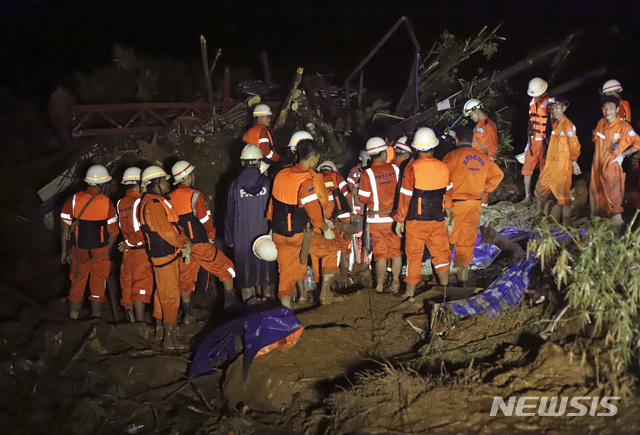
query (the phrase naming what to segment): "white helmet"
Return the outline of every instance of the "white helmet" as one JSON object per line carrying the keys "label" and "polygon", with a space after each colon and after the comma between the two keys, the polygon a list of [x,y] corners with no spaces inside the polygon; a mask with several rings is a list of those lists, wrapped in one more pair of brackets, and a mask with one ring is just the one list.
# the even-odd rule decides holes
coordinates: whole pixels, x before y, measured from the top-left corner
{"label": "white helmet", "polygon": [[273,114],[269,106],[265,104],[257,104],[254,108],[253,113],[253,117],[268,116],[274,115]]}
{"label": "white helmet", "polygon": [[527,94],[532,97],[539,97],[546,92],[548,85],[546,81],[538,77],[534,77],[536,78],[531,79],[528,86]]}
{"label": "white helmet", "polygon": [[605,82],[602,88],[602,93],[604,94],[607,92],[615,91],[620,93],[623,89],[619,81],[613,79],[606,82]]}
{"label": "white helmet", "polygon": [[86,175],[84,180],[88,185],[93,186],[106,183],[112,180],[112,178],[105,167],[101,165],[94,165],[87,170]]}
{"label": "white helmet", "polygon": [[379,154],[384,151],[388,148],[388,146],[384,139],[379,137],[371,137],[366,143],[365,147],[366,151],[369,156],[373,156]]}
{"label": "white helmet", "polygon": [[482,108],[482,104],[480,100],[476,99],[469,99],[465,104],[463,108],[463,115],[465,116],[469,116],[472,111],[476,109]]}
{"label": "white helmet", "polygon": [[515,156],[515,158],[517,161],[519,163],[523,165],[524,165],[525,159],[525,157],[526,151]]}
{"label": "white helmet", "polygon": [[172,174],[174,178],[174,185],[178,184],[186,179],[188,175],[192,173],[195,167],[185,160],[181,160],[174,164],[172,168]]}
{"label": "white helmet", "polygon": [[331,161],[324,161],[318,165],[317,170],[320,171],[326,170],[334,172],[337,172],[337,168],[335,164]]}
{"label": "white helmet", "polygon": [[408,153],[412,152],[410,146],[406,143],[408,143],[408,140],[407,136],[403,136],[395,142],[395,146],[396,150],[400,150],[402,152]]}
{"label": "white helmet", "polygon": [[255,256],[261,260],[270,262],[277,260],[277,248],[270,235],[264,235],[257,238],[254,242],[252,246],[252,250]]}
{"label": "white helmet", "polygon": [[416,150],[421,151],[427,151],[433,149],[440,143],[434,132],[431,128],[426,127],[422,127],[417,130],[414,136],[412,145]]}
{"label": "white helmet", "polygon": [[151,180],[163,177],[168,180],[170,178],[168,174],[159,166],[154,165],[145,169],[141,174],[141,183],[143,187],[148,185]]}
{"label": "white helmet", "polygon": [[289,143],[288,146],[292,151],[296,151],[298,142],[305,139],[309,139],[313,140],[313,136],[309,133],[306,131],[297,131],[292,135]]}
{"label": "white helmet", "polygon": [[132,185],[140,182],[141,169],[137,167],[130,167],[124,171],[122,179],[121,184],[126,185]]}
{"label": "white helmet", "polygon": [[259,147],[253,144],[248,144],[242,149],[240,157],[241,160],[256,161],[262,159],[263,155]]}
{"label": "white helmet", "polygon": [[363,163],[361,164],[366,165],[370,158],[369,154],[364,150],[361,150],[359,154],[359,160]]}

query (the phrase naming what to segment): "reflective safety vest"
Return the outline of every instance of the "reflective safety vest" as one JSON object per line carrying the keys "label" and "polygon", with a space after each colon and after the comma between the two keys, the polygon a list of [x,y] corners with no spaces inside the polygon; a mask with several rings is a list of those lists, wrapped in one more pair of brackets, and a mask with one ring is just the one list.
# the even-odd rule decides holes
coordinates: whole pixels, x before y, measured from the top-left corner
{"label": "reflective safety vest", "polygon": [[[245,133],[242,139],[246,144],[254,144],[260,148],[265,158],[270,159],[274,159],[275,155],[273,141],[268,128],[258,122]],[[261,137],[265,132],[267,137]]]}
{"label": "reflective safety vest", "polygon": [[144,218],[144,213],[147,206],[150,202],[156,202],[162,204],[168,221],[175,226],[179,232],[180,228],[178,224],[179,218],[172,205],[166,197],[159,195],[150,193],[146,193],[142,198],[138,211],[138,218],[144,237],[146,249],[150,257],[155,258],[159,258],[178,253],[179,249],[163,239],[159,234],[151,230]]}
{"label": "reflective safety vest", "polygon": [[[75,236],[78,243],[78,247],[84,249],[94,249],[106,246],[108,245],[109,237],[107,225],[117,223],[117,216],[109,217],[110,199],[101,193],[92,200],[93,195],[85,191],[74,194],[72,201],[72,218],[78,219],[78,225],[75,230]],[[85,205],[90,199],[91,201],[79,219],[78,218]]]}
{"label": "reflective safety vest", "polygon": [[549,99],[547,94],[542,95],[544,96],[532,98],[530,102],[529,115],[529,123],[528,132],[531,141],[542,141],[545,145],[548,141],[548,138],[551,126],[549,120],[548,107]]}
{"label": "reflective safety vest", "polygon": [[331,171],[322,171],[321,173],[323,177],[326,189],[329,193],[328,200],[333,202],[333,210],[330,219],[343,218],[347,218],[351,212],[352,209],[342,191],[342,190],[347,188],[346,181],[338,182],[338,173]]}
{"label": "reflective safety vest", "polygon": [[313,176],[308,172],[294,172],[288,167],[279,172],[274,181],[272,192],[272,208],[273,206],[272,218],[273,232],[285,236],[290,237],[304,231],[306,226],[309,221],[309,217],[304,207],[299,205],[299,190],[302,183],[306,180],[313,180]]}
{"label": "reflective safety vest", "polygon": [[[450,174],[446,164],[432,157],[428,158],[420,157],[412,163],[414,179],[414,185],[407,213],[406,220],[431,221],[443,221],[446,215],[444,204],[444,198],[447,188],[451,188],[450,181]],[[408,194],[402,188],[401,193]]]}
{"label": "reflective safety vest", "polygon": [[209,239],[203,223],[210,218],[208,214],[200,220],[196,217],[195,205],[200,192],[190,188],[183,188],[176,189],[169,194],[171,204],[179,218],[179,224],[182,229],[182,233],[189,237],[192,243],[208,243]]}
{"label": "reflective safety vest", "polygon": [[119,219],[119,224],[127,249],[142,249],[144,246],[144,242],[139,236],[134,244],[130,243],[130,239],[132,239],[135,233],[141,231],[140,224],[137,215],[137,211],[140,204],[142,195],[131,189],[127,191],[126,196],[117,202],[117,208]]}

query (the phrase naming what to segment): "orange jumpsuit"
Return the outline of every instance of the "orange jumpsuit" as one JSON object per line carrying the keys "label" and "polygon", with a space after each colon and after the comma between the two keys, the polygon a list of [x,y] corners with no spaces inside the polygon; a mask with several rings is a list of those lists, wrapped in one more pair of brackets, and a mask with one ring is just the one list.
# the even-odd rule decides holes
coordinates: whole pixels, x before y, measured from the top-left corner
{"label": "orange jumpsuit", "polygon": [[127,249],[123,254],[123,258],[121,266],[120,280],[122,295],[121,306],[130,306],[135,299],[146,303],[150,302],[153,289],[153,271],[144,247],[144,241],[137,215],[137,211],[142,195],[134,189],[128,189],[124,198],[118,201],[117,206],[120,229],[123,235],[125,245]]}
{"label": "orange jumpsuit", "polygon": [[548,106],[549,98],[547,92],[539,97],[535,97],[530,100],[528,136],[528,142],[525,151],[525,161],[521,173],[524,175],[532,175],[535,168],[543,169],[545,162],[545,149],[548,141],[546,129],[549,117],[548,110]]}
{"label": "orange jumpsuit", "polygon": [[486,117],[475,124],[473,136],[472,147],[476,150],[486,154],[492,159],[494,159],[498,151],[497,132],[497,128],[495,122]]}
{"label": "orange jumpsuit", "polygon": [[595,151],[591,170],[590,195],[590,203],[592,211],[598,210],[610,217],[623,211],[622,200],[624,195],[625,175],[619,163],[611,162],[631,146],[640,150],[640,139],[629,123],[617,117],[609,126],[607,120],[602,118],[594,131]]}
{"label": "orange jumpsuit", "polygon": [[[105,287],[110,271],[110,261],[108,257],[109,243],[109,236],[117,236],[119,232],[115,207],[105,195],[99,193],[91,202],[83,212],[74,235],[78,243],[79,252],[74,242],[71,251],[71,259],[70,278],[72,282],[69,295],[69,300],[75,302],[81,302],[85,292],[87,281],[89,280],[91,300],[104,301]],[[66,201],[61,211],[61,225],[70,226],[73,220],[78,218],[85,205],[97,192],[96,188],[90,187],[85,191],[77,193]],[[80,264],[80,277],[75,277],[78,259]]]}
{"label": "orange jumpsuit", "polygon": [[142,197],[138,211],[139,219],[145,242],[146,249],[153,267],[156,284],[156,291],[154,295],[154,305],[153,316],[157,319],[162,319],[167,323],[175,325],[180,302],[179,275],[179,261],[181,257],[180,251],[190,239],[180,233],[178,223],[179,218],[167,197],[148,192]]}
{"label": "orange jumpsuit", "polygon": [[275,150],[274,144],[268,128],[257,121],[256,121],[255,125],[248,130],[244,135],[242,139],[246,144],[253,144],[258,146],[261,150],[265,158],[276,162],[280,159],[280,155]]}
{"label": "orange jumpsuit", "polygon": [[213,226],[211,214],[202,193],[193,189],[182,183],[168,195],[171,203],[179,217],[179,224],[183,233],[191,240],[192,244],[189,264],[180,261],[180,292],[193,292],[198,272],[201,267],[214,275],[222,282],[232,279],[235,275],[234,265],[228,257],[216,248],[214,244],[208,241],[215,238],[215,230]]}
{"label": "orange jumpsuit", "polygon": [[295,289],[296,281],[306,278],[306,260],[301,263],[300,256],[305,229],[309,220],[314,228],[320,228],[325,225],[323,211],[314,186],[312,174],[299,164],[295,164],[286,167],[278,173],[274,180],[272,194],[267,212],[267,217],[271,222],[273,234],[273,240],[277,249],[277,258],[279,269],[279,285],[278,294],[280,298],[293,293]]}
{"label": "orange jumpsuit", "polygon": [[626,121],[630,123],[631,121],[631,111],[630,106],[628,101],[624,100],[620,100],[619,109],[618,107],[617,117],[621,118]]}
{"label": "orange jumpsuit", "polygon": [[367,222],[369,226],[373,247],[374,260],[395,258],[402,256],[401,245],[401,239],[393,230],[394,221],[390,214],[393,212],[397,187],[399,180],[399,168],[394,165],[380,161],[376,161],[361,174],[358,196],[359,201],[368,208]]}
{"label": "orange jumpsuit", "polygon": [[404,223],[406,219],[405,229],[406,233],[405,248],[407,259],[407,274],[405,280],[406,284],[419,284],[421,280],[421,270],[422,260],[425,244],[432,256],[432,262],[436,273],[444,272],[450,268],[451,256],[445,221],[445,208],[451,207],[451,197],[445,195],[447,189],[451,189],[452,185],[450,172],[446,164],[436,159],[432,156],[420,156],[405,168],[397,213],[395,217],[396,222]]}
{"label": "orange jumpsuit", "polygon": [[473,251],[476,243],[478,227],[482,209],[481,205],[483,196],[493,191],[503,179],[504,175],[500,168],[483,152],[477,150],[469,145],[460,145],[444,157],[443,162],[449,167],[453,187],[446,192],[447,201],[452,203],[454,227],[448,243],[455,245],[456,250],[453,265],[458,266],[470,264],[473,258]]}
{"label": "orange jumpsuit", "polygon": [[565,116],[559,122],[555,119],[552,120],[552,131],[547,154],[545,167],[542,171],[536,186],[536,196],[546,199],[551,192],[556,197],[558,205],[567,205],[571,204],[570,192],[572,179],[572,162],[577,161],[580,154],[581,147],[576,134],[576,129],[573,123]]}

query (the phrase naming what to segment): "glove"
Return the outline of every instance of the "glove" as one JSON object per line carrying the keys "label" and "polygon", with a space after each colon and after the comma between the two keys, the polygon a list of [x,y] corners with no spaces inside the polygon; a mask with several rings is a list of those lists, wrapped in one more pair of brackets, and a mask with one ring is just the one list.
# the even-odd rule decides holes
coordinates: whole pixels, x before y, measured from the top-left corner
{"label": "glove", "polygon": [[446,229],[448,236],[451,236],[454,226],[454,223],[452,218],[451,220],[448,219],[446,223]]}
{"label": "glove", "polygon": [[572,162],[573,171],[573,175],[581,175],[582,173],[581,169],[578,163],[574,161],[575,162]]}
{"label": "glove", "polygon": [[325,218],[325,224],[330,228],[328,229],[333,229],[334,227],[334,225],[332,221],[328,219]]}
{"label": "glove", "polygon": [[482,208],[486,208],[488,205],[488,203],[482,202],[481,205]]}
{"label": "glove", "polygon": [[335,238],[335,234],[332,227],[325,229],[324,231],[323,229],[323,234],[326,239],[329,240],[334,240]]}
{"label": "glove", "polygon": [[611,164],[615,162],[616,162],[621,166],[625,156],[624,156],[621,154],[616,158],[609,163]]}
{"label": "glove", "polygon": [[126,245],[124,241],[120,242],[119,242],[118,246],[118,250],[123,253],[127,251],[128,250]]}
{"label": "glove", "polygon": [[183,249],[181,249],[181,252],[184,259],[185,264],[189,264],[190,260],[190,256],[191,250],[192,245],[191,242],[186,242]]}
{"label": "glove", "polygon": [[210,238],[208,239],[209,243],[213,243],[211,244],[215,243],[214,240],[215,239]]}
{"label": "glove", "polygon": [[405,224],[403,223],[397,222],[395,226],[395,231],[398,236],[402,237],[404,230]]}

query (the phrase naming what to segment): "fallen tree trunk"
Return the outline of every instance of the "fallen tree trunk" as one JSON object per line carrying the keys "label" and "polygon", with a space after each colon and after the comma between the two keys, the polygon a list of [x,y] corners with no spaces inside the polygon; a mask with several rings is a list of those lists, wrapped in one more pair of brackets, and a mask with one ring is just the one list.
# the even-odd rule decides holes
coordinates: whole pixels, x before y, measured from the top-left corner
{"label": "fallen tree trunk", "polygon": [[277,122],[275,124],[274,129],[277,129],[281,127],[285,124],[287,116],[288,115],[293,98],[294,94],[298,88],[304,71],[303,67],[298,67],[296,71],[292,85],[288,94],[285,100],[281,110],[278,116]]}

